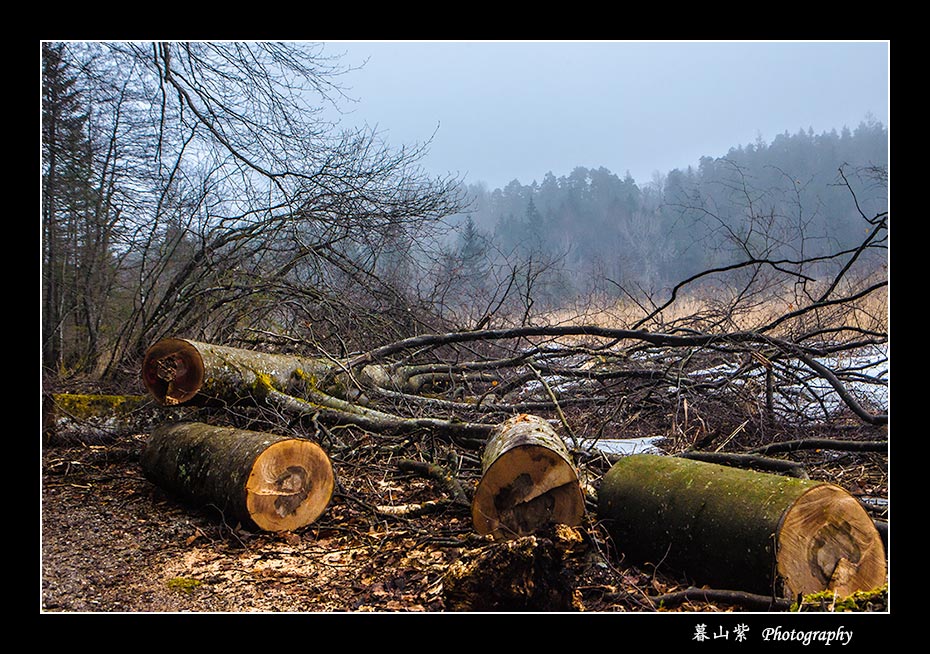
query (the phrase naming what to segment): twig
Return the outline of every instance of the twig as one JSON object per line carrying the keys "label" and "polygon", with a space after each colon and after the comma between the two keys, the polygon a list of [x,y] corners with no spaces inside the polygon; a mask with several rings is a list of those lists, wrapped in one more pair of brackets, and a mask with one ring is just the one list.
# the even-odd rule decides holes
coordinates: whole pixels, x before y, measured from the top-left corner
{"label": "twig", "polygon": [[693,587],[684,590],[651,597],[652,601],[661,607],[679,604],[688,601],[695,601],[707,603],[720,603],[737,605],[750,610],[758,610],[767,611],[776,610],[787,611],[791,605],[791,600],[778,598],[741,591],[698,588]]}
{"label": "twig", "polygon": [[578,446],[578,441],[561,408],[557,398],[549,385],[535,367],[529,366],[534,374],[546,390],[557,412],[561,423],[571,438],[574,446],[576,449]]}
{"label": "twig", "polygon": [[855,452],[888,452],[888,441],[855,441],[828,439],[800,439],[788,441],[778,442],[751,449],[748,453],[759,454],[766,454],[776,452],[792,452],[805,449],[822,449]]}

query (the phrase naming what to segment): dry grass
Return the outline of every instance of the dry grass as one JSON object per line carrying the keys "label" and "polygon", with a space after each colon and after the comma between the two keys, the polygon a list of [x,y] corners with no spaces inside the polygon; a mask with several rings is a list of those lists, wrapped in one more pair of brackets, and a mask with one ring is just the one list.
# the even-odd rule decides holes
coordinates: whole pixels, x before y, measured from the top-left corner
{"label": "dry grass", "polygon": [[[688,328],[711,332],[756,330],[785,316],[798,314],[779,325],[774,334],[783,335],[809,330],[845,327],[874,332],[887,332],[889,313],[887,285],[851,302],[819,307],[803,313],[799,313],[813,304],[818,295],[808,286],[804,296],[794,288],[768,289],[764,294],[740,295],[736,290],[725,288],[706,289],[679,297],[670,305],[640,327],[654,331]],[[627,329],[635,325],[656,307],[640,305],[628,299],[589,298],[572,306],[540,314],[537,319],[541,324],[560,325],[591,325],[608,328]]]}

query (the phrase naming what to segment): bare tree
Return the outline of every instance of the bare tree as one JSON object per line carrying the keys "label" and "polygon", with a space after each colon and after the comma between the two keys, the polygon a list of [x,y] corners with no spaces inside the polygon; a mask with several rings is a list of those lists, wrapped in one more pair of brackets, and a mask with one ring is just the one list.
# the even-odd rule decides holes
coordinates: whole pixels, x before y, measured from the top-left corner
{"label": "bare tree", "polygon": [[[95,222],[107,233],[95,269],[111,271],[100,285],[99,306],[88,312],[107,329],[94,339],[93,355],[103,360],[95,370],[106,378],[130,367],[150,342],[172,332],[225,341],[251,329],[271,331],[306,319],[307,304],[376,305],[369,300],[391,295],[395,304],[405,293],[379,277],[386,242],[409,242],[437,227],[441,218],[461,208],[454,180],[428,178],[417,165],[428,144],[394,149],[367,129],[341,130],[322,109],[343,99],[337,76],[346,71],[318,45],[265,43],[93,43],[62,47],[95,115],[89,137],[101,153],[93,168],[101,189]],[[365,298],[342,294],[348,280]]]}

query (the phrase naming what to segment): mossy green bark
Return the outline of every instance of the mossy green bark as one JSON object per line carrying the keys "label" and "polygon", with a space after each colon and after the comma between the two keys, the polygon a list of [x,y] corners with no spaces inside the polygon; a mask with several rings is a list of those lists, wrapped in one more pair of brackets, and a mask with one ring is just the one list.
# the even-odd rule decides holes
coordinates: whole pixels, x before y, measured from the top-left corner
{"label": "mossy green bark", "polygon": [[840,596],[836,593],[831,591],[823,591],[802,596],[800,604],[796,602],[791,605],[790,611],[795,612],[873,612],[886,610],[887,606],[888,586],[884,585],[874,589],[865,591],[859,591],[846,596]]}
{"label": "mossy green bark", "polygon": [[63,414],[80,420],[103,417],[124,416],[140,408],[150,399],[146,396],[130,395],[62,394],[52,394],[49,399],[51,403],[49,410],[58,414]]}
{"label": "mossy green bark", "polygon": [[[234,525],[237,521],[247,528],[273,530],[295,528],[307,524],[316,518],[331,499],[333,488],[332,468],[326,456],[319,447],[309,441],[286,436],[192,422],[162,425],[152,432],[141,455],[141,467],[148,479],[174,497],[196,508],[214,507],[226,522]],[[268,455],[273,450],[278,454]]]}
{"label": "mossy green bark", "polygon": [[72,394],[44,394],[42,400],[42,432],[44,445],[100,444],[128,435],[145,433],[156,423],[164,419],[164,409],[152,401],[149,396],[129,395]]}
{"label": "mossy green bark", "polygon": [[802,495],[822,482],[785,477],[668,456],[642,454],[625,457],[617,462],[603,478],[598,491],[598,516],[609,532],[617,549],[631,563],[648,564],[688,576],[697,584],[709,584],[716,588],[737,589],[766,594],[781,593],[776,574],[776,538],[784,512]]}

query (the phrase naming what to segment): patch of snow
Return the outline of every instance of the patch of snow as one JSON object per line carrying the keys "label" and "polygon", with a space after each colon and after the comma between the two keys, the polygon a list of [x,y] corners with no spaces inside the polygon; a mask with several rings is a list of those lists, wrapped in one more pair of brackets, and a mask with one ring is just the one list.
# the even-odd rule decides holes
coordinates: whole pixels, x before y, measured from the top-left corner
{"label": "patch of snow", "polygon": [[664,437],[657,436],[655,437],[649,437],[626,439],[617,439],[613,438],[582,441],[584,447],[596,449],[609,454],[625,456],[642,453],[662,453],[661,449],[654,444]]}

